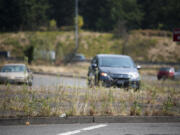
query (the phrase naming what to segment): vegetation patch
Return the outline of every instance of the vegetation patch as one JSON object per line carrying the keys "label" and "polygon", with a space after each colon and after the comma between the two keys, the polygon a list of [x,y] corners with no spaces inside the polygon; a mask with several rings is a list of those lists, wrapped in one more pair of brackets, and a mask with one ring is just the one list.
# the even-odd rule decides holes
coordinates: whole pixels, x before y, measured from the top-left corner
{"label": "vegetation patch", "polygon": [[[123,36],[115,39],[113,33],[102,33],[85,31],[81,30],[79,34],[79,47],[76,53],[83,53],[87,58],[91,58],[99,53],[116,54],[122,54],[124,53],[133,57],[134,60],[145,61],[160,62],[164,61],[165,62],[176,62],[180,60],[180,54],[179,56],[180,47],[177,43],[173,42],[169,35],[170,32],[166,31],[146,30],[138,30],[130,31],[126,39],[123,38]],[[7,33],[0,33],[0,49],[4,51],[11,51],[11,56],[16,57],[30,57],[28,53],[29,48],[32,48],[31,52],[33,63],[37,64],[41,61],[50,62],[50,58],[43,56],[44,52],[53,51],[56,53],[56,57],[55,61],[53,61],[56,65],[60,65],[65,58],[69,54],[74,50],[75,46],[75,40],[74,31],[38,31],[34,32],[29,32]]]}
{"label": "vegetation patch", "polygon": [[84,116],[104,115],[117,116],[117,115],[132,116],[180,116],[180,102],[179,100],[180,96],[180,92],[178,88],[159,87],[155,85],[154,86],[143,83],[142,89],[136,92],[130,89],[128,91],[124,89],[108,88],[104,88],[100,87],[96,88],[87,88],[69,87],[59,86],[53,89],[48,88],[44,89],[43,88],[35,89],[30,88],[25,86],[19,86],[18,88],[9,85],[1,87],[0,92],[0,118],[9,117],[41,117],[45,116],[49,117],[54,116]]}

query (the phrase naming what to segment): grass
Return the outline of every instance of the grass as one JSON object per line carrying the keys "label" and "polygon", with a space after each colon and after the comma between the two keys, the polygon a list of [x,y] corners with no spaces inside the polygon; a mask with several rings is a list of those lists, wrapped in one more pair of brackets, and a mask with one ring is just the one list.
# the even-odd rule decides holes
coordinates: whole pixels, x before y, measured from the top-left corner
{"label": "grass", "polygon": [[[91,58],[99,53],[109,53],[122,54],[123,45],[126,44],[126,55],[127,54],[133,57],[134,60],[147,61],[157,61],[176,62],[180,60],[180,56],[179,53],[180,47],[178,43],[173,42],[169,35],[173,33],[172,32],[149,30],[141,30],[131,31],[127,43],[121,38],[113,38],[113,33],[103,33],[84,31],[82,30],[79,35],[79,46],[78,53],[83,53],[87,58]],[[41,56],[39,50],[52,50],[56,51],[57,56],[56,65],[60,64],[64,57],[72,51],[75,46],[74,31],[45,31],[43,32],[37,31],[35,32],[28,32],[6,33],[0,33],[0,50],[5,50],[10,51],[12,56],[24,57],[24,51],[30,46],[34,46],[34,63],[40,59],[49,60]]]}
{"label": "grass", "polygon": [[136,92],[132,90],[127,91],[125,89],[107,88],[100,87],[96,88],[87,88],[69,87],[59,86],[53,89],[46,89],[46,90],[42,88],[34,89],[24,86],[15,87],[10,85],[4,86],[0,88],[0,117],[45,117],[60,116],[65,113],[68,116],[85,116],[108,115],[115,116],[119,115],[128,116],[162,116],[180,116],[180,92],[179,87],[177,88],[159,87],[146,84],[148,83],[143,83],[141,90]]}
{"label": "grass", "polygon": [[82,62],[84,63],[79,62],[81,63],[74,63],[66,65],[56,66],[48,65],[50,66],[46,65],[38,65],[40,66],[35,65],[31,65],[28,67],[32,68],[30,69],[36,72],[41,72],[56,73],[60,73],[73,75],[80,76],[86,76],[88,71],[88,67],[90,64],[91,63]]}

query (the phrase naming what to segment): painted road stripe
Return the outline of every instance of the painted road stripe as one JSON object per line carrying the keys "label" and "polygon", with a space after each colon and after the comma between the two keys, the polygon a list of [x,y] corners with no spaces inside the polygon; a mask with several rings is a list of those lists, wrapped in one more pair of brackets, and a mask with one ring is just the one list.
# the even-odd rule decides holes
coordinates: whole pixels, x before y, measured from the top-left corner
{"label": "painted road stripe", "polygon": [[105,124],[100,124],[102,125],[98,125],[85,128],[81,129],[82,130],[87,131],[88,130],[92,130],[98,128],[104,127],[108,125]]}
{"label": "painted road stripe", "polygon": [[71,135],[76,134],[82,132],[79,130],[76,130],[68,132],[57,134],[58,135]]}
{"label": "painted road stripe", "polygon": [[81,130],[76,130],[63,133],[56,134],[59,135],[71,135],[79,133],[85,131],[93,130],[94,129],[101,128],[107,126],[106,124],[102,124],[94,126],[93,126],[80,129]]}

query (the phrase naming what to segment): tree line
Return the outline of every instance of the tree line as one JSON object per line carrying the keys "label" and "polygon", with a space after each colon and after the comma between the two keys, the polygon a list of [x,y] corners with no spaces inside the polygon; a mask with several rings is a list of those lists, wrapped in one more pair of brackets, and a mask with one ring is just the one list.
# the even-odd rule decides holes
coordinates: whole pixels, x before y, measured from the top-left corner
{"label": "tree line", "polygon": [[[86,29],[96,31],[112,31],[116,27],[118,22],[125,22],[128,29],[154,29],[171,30],[175,28],[179,27],[180,14],[180,0],[79,0],[79,15],[83,17],[84,23],[83,29]],[[74,26],[75,6],[75,0],[0,0],[0,31],[4,32],[8,31],[31,30],[39,30],[40,27],[48,27],[51,20],[56,20],[57,27],[68,26]]]}

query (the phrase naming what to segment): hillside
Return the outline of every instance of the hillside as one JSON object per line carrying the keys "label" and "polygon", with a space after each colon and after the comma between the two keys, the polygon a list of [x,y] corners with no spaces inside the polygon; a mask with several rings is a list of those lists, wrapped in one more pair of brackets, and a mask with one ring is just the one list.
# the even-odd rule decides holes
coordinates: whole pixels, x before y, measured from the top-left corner
{"label": "hillside", "polygon": [[[103,33],[84,31],[80,31],[79,40],[79,46],[78,53],[82,53],[88,58],[92,57],[98,53],[109,53],[122,54],[123,46],[126,54],[132,56],[134,60],[144,61],[163,62],[180,62],[180,44],[172,41],[172,33],[167,31],[147,30],[135,30],[130,32],[129,36],[125,39],[121,38],[115,38],[112,33]],[[24,57],[29,47],[33,47],[34,62],[45,58],[40,56],[40,51],[50,51],[54,50],[56,53],[56,62],[63,60],[66,55],[72,51],[75,46],[74,43],[74,32],[70,31],[54,31],[44,32],[39,31],[35,32],[28,32],[6,33],[0,33],[0,51],[11,51],[11,56],[18,57]]]}

